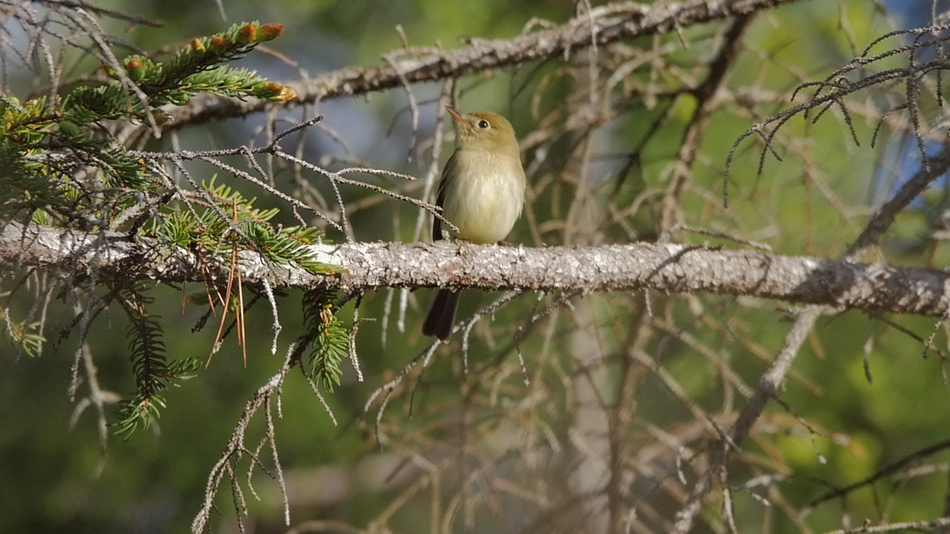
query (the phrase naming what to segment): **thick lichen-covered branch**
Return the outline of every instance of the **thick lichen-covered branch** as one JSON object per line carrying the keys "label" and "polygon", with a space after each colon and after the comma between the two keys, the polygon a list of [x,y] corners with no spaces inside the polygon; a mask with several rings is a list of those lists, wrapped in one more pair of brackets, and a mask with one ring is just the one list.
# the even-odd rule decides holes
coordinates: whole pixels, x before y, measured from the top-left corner
{"label": "thick lichen-covered branch", "polygon": [[[348,291],[393,287],[472,287],[487,290],[562,291],[651,290],[672,293],[744,295],[796,303],[819,304],[845,309],[940,316],[947,312],[950,277],[945,271],[842,262],[810,257],[798,257],[674,244],[638,244],[592,247],[552,247],[540,249],[518,247],[433,244],[363,243],[359,244],[308,246],[313,262],[338,268],[338,273],[317,274],[294,265],[278,266],[249,249],[241,253],[240,266],[245,284],[263,284],[265,278],[272,288],[319,288]],[[98,269],[100,277],[113,273],[170,283],[207,280],[208,266],[186,248],[162,247],[149,238],[131,242],[120,235],[77,234],[35,225],[11,223],[0,232],[0,263],[13,267],[37,267],[73,276]],[[211,276],[227,277],[223,266]]]}

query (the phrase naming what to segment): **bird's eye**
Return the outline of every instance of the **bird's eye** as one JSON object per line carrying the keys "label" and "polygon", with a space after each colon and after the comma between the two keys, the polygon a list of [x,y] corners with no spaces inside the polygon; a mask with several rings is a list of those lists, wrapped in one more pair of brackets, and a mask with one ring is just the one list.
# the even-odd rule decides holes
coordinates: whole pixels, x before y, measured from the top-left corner
{"label": "bird's eye", "polygon": [[489,122],[485,120],[480,120],[478,123],[478,127],[482,129],[488,129],[490,126]]}

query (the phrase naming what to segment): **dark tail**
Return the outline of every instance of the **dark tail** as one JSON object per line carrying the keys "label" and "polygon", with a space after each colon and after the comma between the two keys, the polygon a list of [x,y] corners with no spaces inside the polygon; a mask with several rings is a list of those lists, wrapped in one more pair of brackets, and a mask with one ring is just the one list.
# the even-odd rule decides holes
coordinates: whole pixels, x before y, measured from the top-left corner
{"label": "dark tail", "polygon": [[422,331],[424,335],[431,336],[436,336],[443,341],[447,340],[451,333],[460,292],[446,289],[439,290],[423,325]]}

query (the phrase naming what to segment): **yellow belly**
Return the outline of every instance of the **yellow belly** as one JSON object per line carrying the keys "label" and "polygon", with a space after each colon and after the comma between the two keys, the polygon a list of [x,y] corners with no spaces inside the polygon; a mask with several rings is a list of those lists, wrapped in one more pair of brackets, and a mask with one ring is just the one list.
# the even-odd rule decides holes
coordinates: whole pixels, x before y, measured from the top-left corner
{"label": "yellow belly", "polygon": [[[510,173],[511,167],[501,164],[495,157],[480,158],[480,172],[469,172],[456,177],[452,182],[451,190],[446,191],[443,208],[445,217],[460,229],[456,236],[477,244],[491,244],[502,240],[508,235],[522,211],[524,202],[524,180],[519,161],[518,174]],[[463,164],[462,168],[473,168]]]}

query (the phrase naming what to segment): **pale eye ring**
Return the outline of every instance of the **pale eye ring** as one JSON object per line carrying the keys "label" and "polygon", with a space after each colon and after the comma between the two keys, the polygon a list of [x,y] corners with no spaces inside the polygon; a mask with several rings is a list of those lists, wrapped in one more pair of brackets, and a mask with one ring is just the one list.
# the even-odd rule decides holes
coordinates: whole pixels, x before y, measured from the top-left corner
{"label": "pale eye ring", "polygon": [[487,121],[483,119],[478,122],[478,127],[482,129],[487,129],[491,126],[490,125]]}

